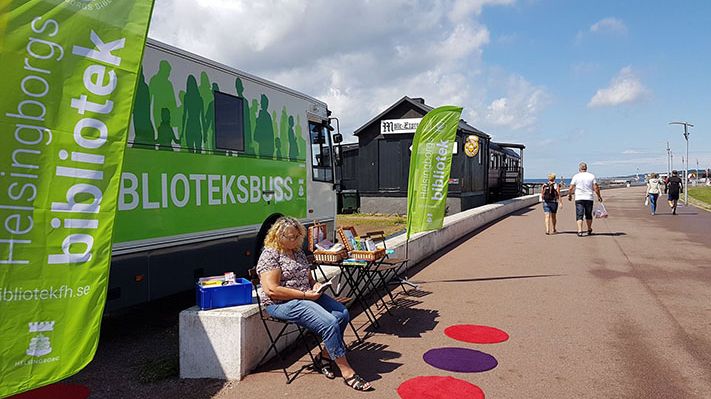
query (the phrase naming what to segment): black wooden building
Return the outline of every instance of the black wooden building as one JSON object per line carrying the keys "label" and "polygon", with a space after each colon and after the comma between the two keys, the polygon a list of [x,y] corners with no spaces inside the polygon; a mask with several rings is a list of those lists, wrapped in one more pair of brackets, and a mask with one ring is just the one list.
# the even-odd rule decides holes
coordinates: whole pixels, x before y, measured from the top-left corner
{"label": "black wooden building", "polygon": [[[360,211],[367,213],[389,213],[406,214],[407,196],[411,148],[417,121],[434,108],[425,104],[423,98],[411,98],[406,96],[353,132],[359,142],[343,145],[341,149],[342,163],[340,174],[342,190],[356,190],[360,196]],[[451,169],[447,202],[447,214],[452,214],[487,203],[488,197],[489,148],[490,136],[473,127],[461,120],[458,127]],[[478,143],[478,151],[472,156],[472,151],[465,151],[465,144],[471,150],[473,141]]]}

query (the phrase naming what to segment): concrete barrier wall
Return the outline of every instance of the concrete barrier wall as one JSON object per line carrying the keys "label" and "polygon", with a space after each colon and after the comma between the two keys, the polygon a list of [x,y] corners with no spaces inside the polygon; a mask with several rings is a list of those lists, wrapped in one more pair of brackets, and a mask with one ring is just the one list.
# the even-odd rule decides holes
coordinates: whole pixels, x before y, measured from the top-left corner
{"label": "concrete barrier wall", "polygon": [[[460,238],[498,219],[518,210],[532,206],[539,202],[539,195],[535,194],[503,201],[493,204],[488,204],[446,217],[442,229],[435,231],[416,234],[410,238],[407,253],[407,257],[410,261],[407,267],[411,267]],[[395,249],[394,257],[406,258],[405,236],[401,235],[387,241],[388,248]]]}
{"label": "concrete barrier wall", "polygon": [[[205,311],[200,311],[196,306],[180,313],[179,325],[180,369],[180,378],[211,378],[239,380],[252,371],[269,347],[269,341],[258,313],[258,306],[254,304]],[[529,207],[539,202],[539,196],[535,194],[486,205],[445,217],[443,228],[437,231],[420,233],[410,238],[407,256],[410,260],[406,268],[411,267],[455,241],[484,226],[515,211]],[[393,257],[406,258],[405,236],[401,235],[387,240],[387,247],[395,251]],[[324,267],[328,278],[336,276],[341,272],[337,267]],[[295,334],[291,334],[289,338],[279,343],[280,348],[290,344],[295,338]],[[275,323],[270,326],[270,331],[276,332],[281,326]],[[274,357],[273,351],[268,358]]]}

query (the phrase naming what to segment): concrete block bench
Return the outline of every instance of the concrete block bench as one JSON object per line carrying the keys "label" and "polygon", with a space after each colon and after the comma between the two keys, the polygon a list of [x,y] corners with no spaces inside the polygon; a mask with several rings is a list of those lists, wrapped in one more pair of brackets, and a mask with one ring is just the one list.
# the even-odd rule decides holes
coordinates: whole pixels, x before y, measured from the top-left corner
{"label": "concrete block bench", "polygon": [[[253,294],[253,304],[201,311],[197,306],[182,311],[179,316],[179,334],[180,378],[213,378],[231,380],[240,380],[256,367],[269,346],[269,340],[259,315],[259,308]],[[293,343],[298,334],[290,334],[278,342],[277,346],[281,349]],[[339,268],[327,266],[323,268],[329,279],[340,274]],[[271,323],[271,332],[276,333],[282,325]],[[275,356],[273,350],[267,358]]]}

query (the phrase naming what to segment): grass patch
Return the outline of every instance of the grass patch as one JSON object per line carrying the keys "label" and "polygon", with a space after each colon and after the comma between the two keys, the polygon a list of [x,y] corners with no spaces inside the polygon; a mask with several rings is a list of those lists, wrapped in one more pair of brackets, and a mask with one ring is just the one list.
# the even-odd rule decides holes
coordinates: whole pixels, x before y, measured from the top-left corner
{"label": "grass patch", "polygon": [[689,189],[689,196],[708,205],[711,205],[711,187],[693,187]]}
{"label": "grass patch", "polygon": [[339,214],[336,218],[336,222],[337,226],[354,226],[357,232],[360,234],[373,231],[384,231],[386,236],[405,230],[406,224],[406,216],[392,215],[366,214]]}
{"label": "grass patch", "polygon": [[166,379],[177,378],[179,373],[179,360],[177,355],[162,358],[149,360],[140,365],[136,368],[138,381],[145,384],[158,382]]}

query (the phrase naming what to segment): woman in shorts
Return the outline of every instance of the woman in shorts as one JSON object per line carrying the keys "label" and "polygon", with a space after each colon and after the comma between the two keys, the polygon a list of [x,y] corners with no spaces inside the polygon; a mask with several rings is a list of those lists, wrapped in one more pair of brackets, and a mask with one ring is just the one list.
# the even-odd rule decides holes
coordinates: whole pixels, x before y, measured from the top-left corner
{"label": "woman in shorts", "polygon": [[557,233],[556,226],[556,219],[558,207],[562,204],[560,194],[560,186],[555,183],[556,174],[551,172],[548,176],[548,182],[542,186],[540,196],[543,203],[545,230],[545,234],[548,235]]}

